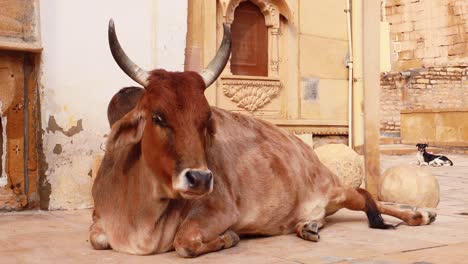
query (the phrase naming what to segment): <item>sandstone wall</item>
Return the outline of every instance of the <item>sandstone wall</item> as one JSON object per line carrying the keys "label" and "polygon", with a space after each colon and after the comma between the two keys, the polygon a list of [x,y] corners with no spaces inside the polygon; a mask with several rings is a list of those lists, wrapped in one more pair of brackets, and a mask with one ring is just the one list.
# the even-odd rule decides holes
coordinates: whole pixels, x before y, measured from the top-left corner
{"label": "sandstone wall", "polygon": [[[390,43],[392,63],[392,72],[381,77],[381,130],[388,131],[400,131],[400,109],[447,109],[460,108],[468,102],[468,83],[467,79],[468,53],[468,1],[464,0],[386,0],[385,5],[384,19],[390,23]],[[402,77],[398,73],[402,71],[412,71],[411,77]]]}

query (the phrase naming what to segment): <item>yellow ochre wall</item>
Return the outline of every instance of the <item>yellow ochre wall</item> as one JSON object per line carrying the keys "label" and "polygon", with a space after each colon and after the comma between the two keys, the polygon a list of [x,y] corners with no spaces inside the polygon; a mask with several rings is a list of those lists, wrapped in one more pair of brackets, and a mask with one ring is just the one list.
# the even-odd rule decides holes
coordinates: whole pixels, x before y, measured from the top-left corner
{"label": "yellow ochre wall", "polygon": [[[348,71],[345,66],[348,52],[348,43],[346,14],[344,11],[346,4],[346,0],[324,1],[305,1],[300,1],[298,13],[300,22],[299,27],[299,76],[301,80],[300,95],[300,118],[305,119],[336,121],[334,123],[347,124]],[[305,95],[304,78],[311,78],[318,79],[318,91],[317,100],[310,100]]]}
{"label": "yellow ochre wall", "polygon": [[[280,15],[280,24],[277,28],[278,34],[269,34],[269,62],[277,47],[279,70],[277,74],[273,74],[265,79],[255,77],[251,84],[250,79],[231,75],[228,65],[218,81],[205,92],[210,104],[223,108],[261,117],[298,134],[319,135],[348,135],[348,70],[346,66],[348,55],[348,42],[346,10],[346,0],[321,1],[317,0],[250,0],[263,11],[267,21],[276,17],[274,13],[270,12],[269,5],[274,6]],[[188,4],[188,14],[186,60],[186,70],[199,70],[207,65],[215,53],[222,37],[222,23],[228,21],[232,6],[244,0],[190,0]],[[279,80],[280,84],[279,92],[270,98],[266,104],[250,112],[232,98],[226,95],[226,89],[233,89],[233,82],[244,83],[255,88],[262,86],[262,82]],[[354,95],[354,117],[357,126],[362,126],[362,84],[359,76],[363,71],[355,68],[357,85]],[[357,26],[353,25],[353,42],[362,43],[360,38],[362,24],[357,23]],[[356,145],[362,145],[362,127],[354,129]],[[354,48],[354,62],[359,63],[361,46]],[[361,20],[353,17],[355,12],[360,16],[361,12],[352,6],[353,22]],[[353,4],[360,8],[361,0],[355,0]],[[276,46],[272,44],[275,37],[279,38]],[[260,88],[258,94],[262,93]]]}

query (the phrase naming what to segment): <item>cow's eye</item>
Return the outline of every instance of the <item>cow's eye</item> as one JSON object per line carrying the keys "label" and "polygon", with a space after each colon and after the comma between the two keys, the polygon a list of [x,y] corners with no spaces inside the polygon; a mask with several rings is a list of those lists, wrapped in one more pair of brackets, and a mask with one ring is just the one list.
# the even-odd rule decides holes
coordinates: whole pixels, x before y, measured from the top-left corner
{"label": "cow's eye", "polygon": [[153,114],[152,119],[153,123],[159,126],[164,127],[166,126],[166,123],[163,117],[159,114]]}

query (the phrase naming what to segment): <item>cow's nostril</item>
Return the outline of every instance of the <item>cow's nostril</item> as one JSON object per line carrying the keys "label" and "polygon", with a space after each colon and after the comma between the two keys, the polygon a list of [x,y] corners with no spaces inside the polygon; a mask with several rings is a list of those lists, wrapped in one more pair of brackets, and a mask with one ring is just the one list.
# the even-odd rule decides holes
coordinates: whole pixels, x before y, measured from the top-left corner
{"label": "cow's nostril", "polygon": [[188,171],[186,174],[186,177],[189,184],[189,187],[194,187],[196,182],[195,178],[192,172]]}

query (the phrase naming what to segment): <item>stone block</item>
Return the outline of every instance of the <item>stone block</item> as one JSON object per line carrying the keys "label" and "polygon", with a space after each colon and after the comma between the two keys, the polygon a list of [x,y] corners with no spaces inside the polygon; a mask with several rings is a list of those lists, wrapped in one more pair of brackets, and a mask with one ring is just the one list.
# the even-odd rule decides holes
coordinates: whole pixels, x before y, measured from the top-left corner
{"label": "stone block", "polygon": [[418,58],[419,59],[424,58],[425,55],[424,50],[423,48],[418,48],[414,50],[414,58]]}
{"label": "stone block", "polygon": [[448,41],[448,45],[453,44],[463,43],[464,41],[464,37],[463,39],[462,35],[450,35],[452,36],[447,36]]}
{"label": "stone block", "polygon": [[401,41],[401,50],[404,51],[409,50],[413,50],[417,48],[418,46],[417,41],[413,40],[410,40],[406,41]]}
{"label": "stone block", "polygon": [[464,18],[461,16],[448,16],[448,20],[446,25],[449,26],[459,25],[463,25],[464,22]]}
{"label": "stone block", "polygon": [[466,49],[467,44],[465,43],[459,43],[457,44],[456,44],[449,46],[448,50],[448,54],[449,56],[456,55],[464,54],[466,52],[467,48]]}
{"label": "stone block", "polygon": [[406,22],[402,23],[393,25],[390,26],[390,32],[409,32],[414,30],[414,27],[413,22]]}
{"label": "stone block", "polygon": [[454,35],[459,34],[459,26],[455,25],[455,26],[446,27],[439,29],[439,33],[440,33],[446,36]]}
{"label": "stone block", "polygon": [[403,14],[395,14],[391,15],[387,14],[386,18],[387,22],[391,23],[393,25],[399,24],[403,22],[404,22],[404,18]]}
{"label": "stone block", "polygon": [[364,173],[363,166],[363,161],[362,157],[357,154],[354,150],[347,146],[343,144],[329,144],[316,148],[315,151],[320,161],[336,175],[337,175],[340,180],[343,184],[351,186],[355,188],[359,187],[361,185]]}
{"label": "stone block", "polygon": [[463,13],[463,8],[460,6],[453,6],[451,10],[451,14],[454,15],[462,15]]}
{"label": "stone block", "polygon": [[400,60],[394,63],[394,65],[393,69],[396,71],[401,71],[406,70],[412,68],[421,68],[423,64],[421,59],[415,59],[411,60]]}
{"label": "stone block", "polygon": [[378,196],[381,201],[412,205],[412,206],[436,208],[439,202],[439,184],[434,175],[427,170],[421,168],[402,165],[404,166],[396,166],[386,170],[381,177],[379,188]]}
{"label": "stone block", "polygon": [[423,3],[418,1],[419,2],[411,2],[405,6],[407,7],[406,11],[409,12],[423,11],[424,9]]}
{"label": "stone block", "polygon": [[393,12],[393,8],[392,7],[388,7],[388,5],[385,9],[386,14],[387,16],[395,14]]}
{"label": "stone block", "polygon": [[403,141],[411,142],[418,142],[422,140],[427,141],[435,141],[435,116],[433,115],[423,113],[419,114],[408,113],[402,112],[401,117],[401,136]]}
{"label": "stone block", "polygon": [[[434,101],[429,101],[428,98],[419,98],[425,107],[431,107],[431,104],[438,107],[442,104],[445,109],[439,109],[435,108],[422,110],[403,110],[401,113],[401,130],[402,142],[406,144],[413,144],[421,141],[430,142],[436,145],[464,147],[468,147],[468,122],[459,122],[462,120],[468,120],[468,109],[463,107],[462,103],[459,104],[457,98],[457,103],[448,96],[452,93],[438,91],[433,96],[438,99]],[[460,105],[459,107],[450,109],[449,107],[455,107],[455,105]]]}
{"label": "stone block", "polygon": [[414,57],[414,52],[412,50],[409,50],[405,51],[399,52],[399,59],[413,59]]}
{"label": "stone block", "polygon": [[415,30],[417,31],[413,31],[409,33],[410,39],[411,40],[424,40],[425,38],[425,32],[422,30]]}
{"label": "stone block", "polygon": [[402,3],[406,1],[402,0],[387,0],[386,3],[386,7],[392,7],[397,5],[401,5],[404,4]]}
{"label": "stone block", "polygon": [[414,22],[414,30],[422,30],[426,29],[429,25],[428,22],[429,24],[428,20],[420,20],[422,21],[418,21]]}
{"label": "stone block", "polygon": [[397,6],[393,6],[393,13],[396,14],[403,14],[405,11],[405,7],[401,5],[395,5]]}

